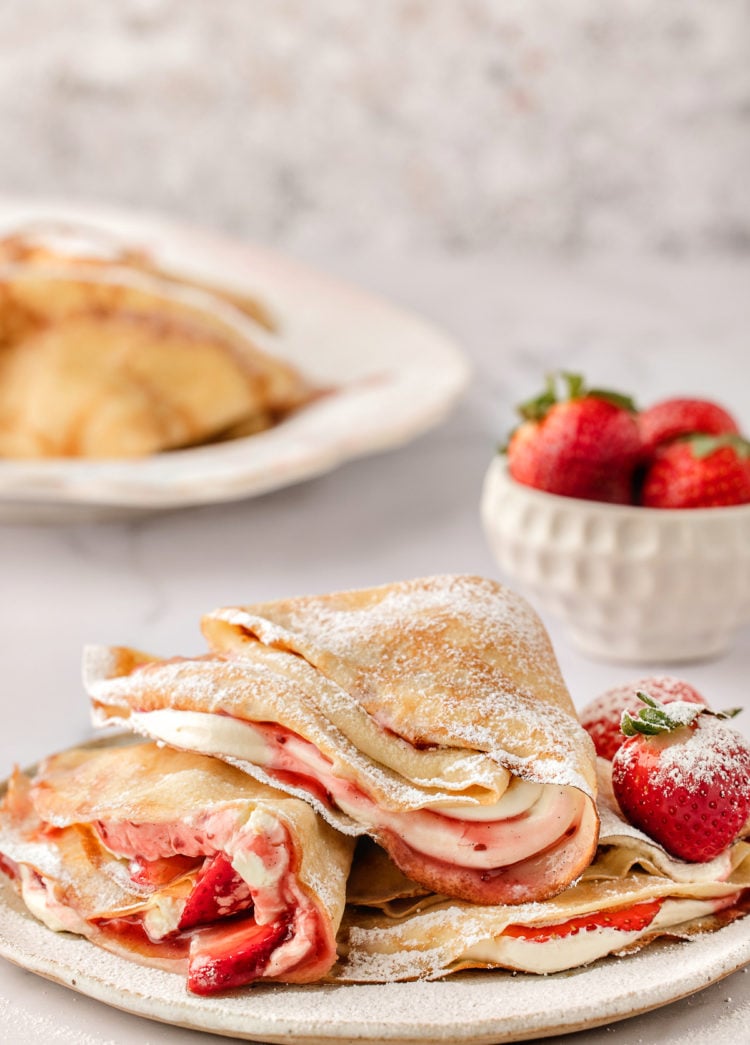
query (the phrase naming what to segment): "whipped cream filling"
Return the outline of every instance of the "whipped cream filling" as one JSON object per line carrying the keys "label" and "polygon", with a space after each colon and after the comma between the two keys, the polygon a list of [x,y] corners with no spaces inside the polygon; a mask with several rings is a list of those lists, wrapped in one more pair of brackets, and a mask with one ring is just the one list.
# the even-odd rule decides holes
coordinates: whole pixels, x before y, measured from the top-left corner
{"label": "whipped cream filling", "polygon": [[30,912],[40,921],[53,931],[60,932],[67,931],[80,935],[88,935],[90,931],[86,922],[71,908],[61,903],[56,897],[54,882],[40,875],[26,865],[20,864],[19,869],[20,891],[21,897]]}
{"label": "whipped cream filling", "polygon": [[638,930],[623,930],[611,927],[599,926],[556,937],[534,940],[502,935],[477,943],[463,952],[458,961],[468,960],[541,974],[557,972],[585,965],[607,955],[630,947],[641,938],[657,931],[663,931],[712,913],[727,904],[726,897],[719,900],[688,899],[666,899],[649,924]]}
{"label": "whipped cream filling", "polygon": [[[509,866],[553,846],[568,832],[575,831],[582,817],[585,798],[572,786],[536,784],[514,777],[500,800],[490,804],[427,801],[422,809],[399,811],[383,809],[360,786],[338,774],[332,762],[309,742],[286,730],[282,742],[274,735],[285,731],[222,715],[170,709],[159,709],[147,712],[132,712],[128,722],[136,731],[171,745],[260,767],[275,784],[275,773],[296,774],[299,789],[308,790],[304,779],[311,777],[326,790],[333,804],[367,831],[392,830],[416,851],[432,858],[479,870]],[[280,787],[289,786],[287,779],[279,779]]]}

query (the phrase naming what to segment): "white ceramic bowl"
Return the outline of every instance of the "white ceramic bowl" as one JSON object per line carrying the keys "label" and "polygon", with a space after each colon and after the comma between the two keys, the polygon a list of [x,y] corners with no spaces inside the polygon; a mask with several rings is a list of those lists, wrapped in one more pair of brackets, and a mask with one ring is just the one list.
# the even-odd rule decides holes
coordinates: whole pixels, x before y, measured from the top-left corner
{"label": "white ceramic bowl", "polygon": [[481,504],[482,521],[489,543],[502,570],[544,611],[562,620],[576,646],[594,656],[621,661],[689,661],[715,656],[726,650],[738,628],[750,620],[750,505],[721,508],[669,510],[613,505],[554,495],[519,484],[510,477],[504,456],[494,458],[485,478]]}

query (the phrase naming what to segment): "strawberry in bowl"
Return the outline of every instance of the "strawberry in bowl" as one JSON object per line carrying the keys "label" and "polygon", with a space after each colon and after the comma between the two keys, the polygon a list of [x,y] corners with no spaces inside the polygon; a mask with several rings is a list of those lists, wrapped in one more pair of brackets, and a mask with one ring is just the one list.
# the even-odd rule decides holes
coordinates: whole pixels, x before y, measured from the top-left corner
{"label": "strawberry in bowl", "polygon": [[632,499],[632,479],[639,456],[641,443],[632,400],[616,392],[588,388],[580,375],[563,372],[560,376],[566,388],[563,398],[558,396],[556,376],[548,378],[546,390],[540,395],[521,404],[518,409],[522,422],[512,433],[506,449],[510,473],[517,482],[555,494],[611,503],[629,503]]}
{"label": "strawberry in bowl", "polygon": [[719,435],[694,434],[662,445],[656,449],[647,466],[641,485],[640,502],[644,507],[670,509],[732,506],[750,502],[750,442],[733,432]]}
{"label": "strawberry in bowl", "polygon": [[696,703],[676,702],[668,706],[642,691],[637,694],[645,706],[635,715],[623,713],[622,730],[627,738],[612,759],[612,789],[626,819],[657,842],[672,856],[691,862],[707,862],[719,855],[743,834],[750,818],[750,744],[724,721],[737,712],[715,712]]}
{"label": "strawberry in bowl", "polygon": [[648,460],[660,446],[679,438],[699,433],[707,435],[740,434],[740,428],[734,416],[722,406],[710,400],[680,397],[663,400],[640,412],[637,418],[641,442],[641,452],[644,460]]}
{"label": "strawberry in bowl", "polygon": [[694,399],[667,400],[639,412],[629,398],[591,388],[578,375],[564,374],[549,379],[547,391],[519,406],[522,421],[511,434],[505,453],[497,454],[486,472],[481,501],[481,519],[488,542],[502,573],[545,612],[561,620],[574,644],[587,654],[612,661],[667,664],[716,657],[730,646],[738,630],[750,621],[750,446],[737,431],[738,423],[720,404]]}

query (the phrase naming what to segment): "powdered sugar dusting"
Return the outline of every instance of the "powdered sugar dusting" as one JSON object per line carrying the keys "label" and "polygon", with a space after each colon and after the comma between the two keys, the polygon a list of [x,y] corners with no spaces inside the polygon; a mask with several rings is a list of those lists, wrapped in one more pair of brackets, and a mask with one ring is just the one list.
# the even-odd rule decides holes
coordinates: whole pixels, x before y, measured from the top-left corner
{"label": "powdered sugar dusting", "polygon": [[[655,783],[662,784],[670,781],[676,785],[688,780],[698,787],[711,783],[719,775],[722,780],[745,780],[746,792],[750,792],[750,747],[738,732],[732,729],[722,721],[708,715],[700,715],[694,728],[677,743],[665,748],[661,753],[657,770],[654,777]],[[669,705],[670,716],[673,708],[681,707],[687,712],[686,721],[690,721],[690,710],[694,714],[695,708],[689,704]]]}
{"label": "powdered sugar dusting", "polygon": [[352,695],[381,725],[414,742],[481,750],[521,775],[544,783],[571,784],[593,795],[591,744],[578,723],[543,624],[524,599],[493,581],[470,576],[437,576],[375,588],[215,611],[204,620],[204,630],[215,649],[242,651],[242,635],[301,655],[317,670]]}
{"label": "powdered sugar dusting", "polygon": [[[717,817],[731,809],[744,822],[750,815],[750,746],[738,732],[713,716],[701,714],[693,725],[680,727],[673,732],[661,734],[643,742],[624,744],[617,753],[616,763],[621,774],[627,774],[631,768],[635,769],[641,757],[639,744],[647,742],[658,756],[650,776],[651,785],[667,794],[674,794],[679,798],[687,793],[711,803]],[[695,710],[694,706],[685,703],[684,708]]]}
{"label": "powdered sugar dusting", "polygon": [[635,713],[645,704],[637,697],[637,692],[644,692],[658,700],[670,703],[670,710],[674,701],[685,702],[686,694],[690,693],[695,698],[701,696],[689,683],[675,676],[663,675],[643,677],[631,682],[620,684],[609,689],[593,700],[582,709],[580,717],[584,720],[603,718],[618,720],[623,709],[628,709]]}

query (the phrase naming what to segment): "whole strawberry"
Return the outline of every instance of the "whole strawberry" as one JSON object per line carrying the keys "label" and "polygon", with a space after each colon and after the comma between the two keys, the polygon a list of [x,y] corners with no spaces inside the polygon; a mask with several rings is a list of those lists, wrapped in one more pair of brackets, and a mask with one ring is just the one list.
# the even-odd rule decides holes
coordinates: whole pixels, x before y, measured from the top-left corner
{"label": "whole strawberry", "polygon": [[664,704],[680,701],[708,706],[705,698],[686,681],[670,676],[649,676],[630,683],[611,688],[590,702],[581,710],[579,717],[582,725],[592,737],[598,755],[610,761],[627,738],[620,727],[624,711],[636,716],[639,706],[638,691],[645,691]]}
{"label": "whole strawberry", "polygon": [[642,445],[642,455],[645,459],[650,458],[658,446],[682,436],[698,433],[717,435],[731,433],[739,434],[740,429],[734,417],[722,407],[712,401],[692,398],[671,398],[657,403],[639,414],[638,419]]}
{"label": "whole strawberry", "polygon": [[687,508],[728,506],[750,502],[750,443],[738,435],[726,434],[715,436],[695,435],[666,444],[657,450],[643,477],[639,503],[647,507],[680,509]]}
{"label": "whole strawberry", "polygon": [[555,377],[550,378],[545,393],[517,408],[523,420],[511,435],[507,449],[510,474],[518,482],[558,495],[616,503],[630,503],[632,499],[632,480],[640,449],[640,438],[632,400],[613,392],[587,388],[579,375],[564,373],[560,375],[567,386],[567,397],[558,400]]}
{"label": "whole strawberry", "polygon": [[615,796],[626,818],[660,844],[673,856],[691,862],[706,862],[719,855],[741,835],[750,815],[750,746],[738,732],[725,725],[721,719],[734,713],[715,713],[702,706],[686,703],[676,703],[666,707],[642,691],[639,695],[646,705],[636,717],[623,714],[622,730],[628,737],[612,760],[612,783]]}

